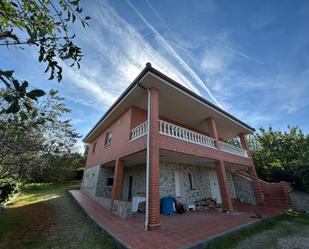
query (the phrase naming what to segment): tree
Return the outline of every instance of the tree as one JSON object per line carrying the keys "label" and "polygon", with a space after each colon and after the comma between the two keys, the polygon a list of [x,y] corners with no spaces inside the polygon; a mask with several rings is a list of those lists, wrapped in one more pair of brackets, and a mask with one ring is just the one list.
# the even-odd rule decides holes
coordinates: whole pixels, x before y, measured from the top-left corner
{"label": "tree", "polygon": [[[35,46],[38,50],[38,61],[46,64],[46,68],[45,73],[49,72],[49,80],[56,78],[60,82],[62,78],[62,69],[60,61],[69,61],[71,67],[75,65],[79,68],[82,55],[81,49],[74,43],[75,34],[69,33],[69,24],[74,23],[77,19],[85,28],[90,17],[82,17],[82,8],[80,5],[80,0],[59,0],[55,1],[47,0],[0,0],[0,47],[12,47],[22,48],[25,46]],[[26,81],[21,81],[14,78],[14,70],[0,69],[0,82],[4,85],[5,91],[3,97],[7,104],[1,109],[1,113],[17,113],[25,107],[24,115],[28,115],[32,109],[31,101],[36,100],[44,95],[44,91],[38,89],[30,91],[28,89],[29,83]]]}
{"label": "tree", "polygon": [[293,183],[295,187],[304,188],[309,182],[308,176],[309,176],[308,166],[309,160],[309,136],[304,134],[299,128],[288,126],[289,130],[284,132],[280,131],[274,131],[272,127],[266,129],[260,128],[259,133],[255,133],[254,138],[250,143],[250,147],[252,151],[255,166],[259,177],[267,181],[287,181]]}
{"label": "tree", "polygon": [[[63,98],[59,97],[57,91],[52,91],[37,102],[32,108],[32,112],[36,112],[31,119],[25,119],[21,116],[17,116],[13,114],[0,114],[0,144],[1,148],[0,157],[0,178],[5,178],[10,177],[16,180],[29,181],[39,177],[40,176],[42,180],[45,176],[48,181],[46,173],[54,170],[61,175],[61,171],[57,171],[57,165],[55,165],[55,158],[59,158],[64,157],[69,158],[76,153],[76,145],[79,134],[75,132],[69,120],[64,120],[62,116],[70,111],[63,103]],[[1,104],[2,103],[1,94],[0,96]],[[22,108],[21,112],[25,111]]]}

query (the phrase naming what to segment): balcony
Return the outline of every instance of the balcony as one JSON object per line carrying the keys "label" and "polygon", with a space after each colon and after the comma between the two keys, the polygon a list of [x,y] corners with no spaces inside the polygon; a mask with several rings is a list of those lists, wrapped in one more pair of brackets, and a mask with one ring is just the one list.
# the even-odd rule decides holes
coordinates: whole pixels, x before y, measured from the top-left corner
{"label": "balcony", "polygon": [[199,133],[190,130],[170,123],[160,120],[159,123],[159,133],[163,135],[173,137],[178,139],[196,144],[198,144],[202,146],[208,147],[216,149],[215,144],[215,139]]}
{"label": "balcony", "polygon": [[[159,134],[166,136],[172,137],[177,139],[206,147],[214,149],[217,149],[214,138],[204,135],[177,125],[161,120],[159,120]],[[243,157],[248,158],[247,151],[243,149],[224,142],[220,140],[219,144],[221,151],[223,151],[235,155]],[[147,134],[148,126],[148,122],[146,121],[131,130],[130,138],[130,142],[140,138]]]}
{"label": "balcony", "polygon": [[146,122],[142,123],[136,127],[132,129],[130,133],[131,133],[130,136],[130,142],[131,142],[142,137],[147,134],[148,126],[148,121],[144,121]]}
{"label": "balcony", "polygon": [[219,144],[221,151],[222,151],[239,156],[248,158],[248,156],[247,151],[241,148],[231,145],[231,144],[220,141],[219,140]]}

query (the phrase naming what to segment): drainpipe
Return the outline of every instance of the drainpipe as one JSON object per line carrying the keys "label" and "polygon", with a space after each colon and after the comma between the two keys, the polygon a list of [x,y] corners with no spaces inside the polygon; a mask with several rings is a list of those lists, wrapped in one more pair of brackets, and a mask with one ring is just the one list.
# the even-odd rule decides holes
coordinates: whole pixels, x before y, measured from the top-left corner
{"label": "drainpipe", "polygon": [[148,228],[148,224],[149,208],[149,176],[150,158],[150,118],[150,102],[151,98],[150,91],[151,90],[147,89],[148,99],[147,119],[147,142],[146,167],[146,201],[145,220],[145,229],[147,232]]}

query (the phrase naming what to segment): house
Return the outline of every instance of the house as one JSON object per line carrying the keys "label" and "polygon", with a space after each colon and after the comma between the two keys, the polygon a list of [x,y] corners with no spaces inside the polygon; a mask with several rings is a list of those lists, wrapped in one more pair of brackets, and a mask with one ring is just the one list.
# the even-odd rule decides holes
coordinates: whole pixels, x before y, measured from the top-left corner
{"label": "house", "polygon": [[[205,198],[212,198],[226,211],[233,211],[233,199],[252,204],[262,203],[264,194],[269,189],[267,184],[258,179],[248,148],[246,137],[255,131],[252,127],[196,94],[157,70],[148,63],[144,69],[97,123],[84,139],[85,143],[89,144],[89,150],[81,189],[104,207],[123,217],[128,217],[137,210],[138,203],[145,200],[145,227],[149,229],[155,229],[160,227],[160,199],[169,196],[176,198],[185,205],[191,205]],[[234,138],[239,138],[241,146],[234,146],[225,141]]]}

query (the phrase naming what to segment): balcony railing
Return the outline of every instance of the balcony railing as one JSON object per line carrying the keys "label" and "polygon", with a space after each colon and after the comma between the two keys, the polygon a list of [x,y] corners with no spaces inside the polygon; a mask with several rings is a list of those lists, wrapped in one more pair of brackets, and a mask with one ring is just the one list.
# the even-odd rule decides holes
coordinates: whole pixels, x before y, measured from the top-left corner
{"label": "balcony railing", "polygon": [[160,134],[176,138],[182,140],[208,147],[212,148],[216,148],[215,145],[215,139],[199,133],[190,130],[173,124],[165,121],[160,120],[159,123],[159,132]]}
{"label": "balcony railing", "polygon": [[244,157],[248,157],[247,152],[247,151],[243,149],[230,144],[228,143],[224,143],[226,142],[219,141],[219,144],[221,151],[227,152],[232,154]]}
{"label": "balcony railing", "polygon": [[[211,137],[204,135],[182,127],[159,119],[159,134],[160,134],[196,144],[207,147],[216,149],[215,143],[215,139]],[[229,153],[243,157],[248,157],[247,151],[243,149],[224,142],[220,141],[219,144],[221,150]],[[133,141],[137,139],[142,137],[147,134],[148,126],[148,122],[146,121],[131,130],[130,141]]]}
{"label": "balcony railing", "polygon": [[139,125],[131,130],[130,141],[133,141],[147,134],[148,126],[148,121],[145,121],[145,122]]}

